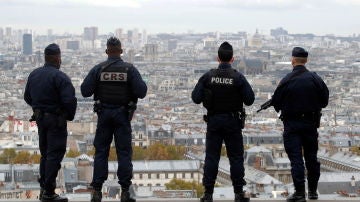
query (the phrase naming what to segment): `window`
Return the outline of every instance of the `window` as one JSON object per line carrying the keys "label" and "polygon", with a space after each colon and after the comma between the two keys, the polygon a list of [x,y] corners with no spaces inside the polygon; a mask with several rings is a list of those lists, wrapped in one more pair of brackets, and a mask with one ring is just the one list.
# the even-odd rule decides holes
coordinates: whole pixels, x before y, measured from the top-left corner
{"label": "window", "polygon": [[142,179],[143,177],[143,175],[141,174],[139,174],[139,179]]}

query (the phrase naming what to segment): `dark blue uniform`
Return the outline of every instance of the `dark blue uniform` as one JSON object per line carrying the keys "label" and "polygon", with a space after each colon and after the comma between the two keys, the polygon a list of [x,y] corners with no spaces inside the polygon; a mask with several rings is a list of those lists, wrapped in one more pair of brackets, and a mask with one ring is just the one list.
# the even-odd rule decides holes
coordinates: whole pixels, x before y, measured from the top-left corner
{"label": "dark blue uniform", "polygon": [[[123,61],[120,57],[109,57],[107,61],[99,64],[92,68],[81,85],[81,92],[84,97],[89,97],[94,95],[94,100],[101,100],[101,111],[97,112],[98,118],[97,128],[94,143],[95,150],[94,171],[93,180],[91,184],[97,190],[101,189],[103,182],[108,178],[108,158],[110,146],[114,135],[115,143],[118,161],[118,171],[117,173],[120,185],[126,189],[131,185],[132,171],[132,164],[131,159],[132,155],[131,132],[131,127],[127,105],[129,101],[139,98],[146,97],[147,87],[140,74],[136,68],[132,65]],[[112,64],[104,69],[104,65],[112,63]],[[119,88],[121,90],[110,90]],[[116,85],[121,83],[121,87]],[[108,72],[108,68],[112,69]]]}
{"label": "dark blue uniform", "polygon": [[281,111],[281,116],[284,126],[284,131],[283,135],[285,148],[291,163],[291,171],[295,189],[302,192],[304,188],[305,179],[304,174],[304,163],[302,153],[304,154],[309,190],[316,191],[318,180],[320,176],[320,164],[317,160],[318,142],[317,122],[320,111],[328,105],[329,93],[327,86],[317,74],[307,71],[305,66],[298,65],[294,67],[293,71],[290,73],[281,81],[272,98],[272,104],[277,112]]}
{"label": "dark blue uniform", "polygon": [[[200,78],[192,93],[192,100],[197,104],[203,103],[208,111],[208,115],[206,141],[206,155],[205,159],[203,183],[206,192],[212,194],[218,171],[218,167],[223,140],[225,143],[230,164],[230,171],[235,193],[243,192],[242,188],[246,183],[244,179],[244,160],[243,156],[244,152],[242,134],[242,125],[238,115],[244,104],[250,106],[254,101],[254,92],[246,79],[243,75],[231,68],[230,63],[221,63],[217,69],[209,71]],[[210,90],[210,102],[207,94],[209,94],[208,90]]]}
{"label": "dark blue uniform", "polygon": [[38,128],[39,138],[39,145],[41,154],[40,167],[40,186],[49,194],[53,194],[57,183],[55,182],[60,165],[66,150],[67,134],[68,136],[67,129],[66,120],[73,120],[75,113],[77,104],[77,100],[75,96],[75,90],[68,76],[56,67],[50,64],[45,64],[44,66],[36,69],[29,75],[24,94],[24,101],[32,107],[34,111],[38,111],[36,120]]}

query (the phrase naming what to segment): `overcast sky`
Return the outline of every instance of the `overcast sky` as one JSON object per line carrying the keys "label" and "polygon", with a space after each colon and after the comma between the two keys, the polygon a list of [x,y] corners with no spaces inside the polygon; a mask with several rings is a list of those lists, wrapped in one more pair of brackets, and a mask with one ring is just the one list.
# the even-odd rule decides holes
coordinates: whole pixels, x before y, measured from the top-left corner
{"label": "overcast sky", "polygon": [[360,34],[360,0],[0,0],[0,27],[10,27],[35,30],[39,33],[46,33],[47,28],[52,28],[54,32],[60,34],[65,32],[74,33],[82,33],[85,26],[98,26],[100,35],[112,32],[117,28],[131,29],[135,28],[144,29],[149,33],[168,32],[182,33],[192,30],[196,32],[218,31],[223,32],[229,32],[246,31],[253,34],[257,27],[262,34],[269,34],[269,30],[280,26],[292,33],[305,33],[347,35]]}

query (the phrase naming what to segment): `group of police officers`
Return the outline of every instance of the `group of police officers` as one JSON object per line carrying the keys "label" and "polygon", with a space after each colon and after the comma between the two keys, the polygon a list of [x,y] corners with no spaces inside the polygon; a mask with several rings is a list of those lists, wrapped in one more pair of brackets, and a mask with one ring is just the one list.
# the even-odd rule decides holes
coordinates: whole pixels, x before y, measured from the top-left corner
{"label": "group of police officers", "polygon": [[[117,176],[122,189],[121,196],[121,202],[136,202],[130,190],[133,168],[131,159],[132,155],[131,119],[136,107],[137,100],[146,97],[147,87],[139,72],[132,64],[124,62],[120,57],[123,51],[120,40],[115,37],[110,37],[107,41],[107,47],[106,52],[108,59],[92,68],[81,85],[81,92],[84,97],[94,97],[94,110],[98,115],[97,127],[94,141],[95,153],[93,179],[90,185],[92,189],[91,202],[102,202],[102,186],[108,175],[108,158],[111,143],[114,137],[118,162]],[[219,65],[217,69],[211,69],[200,78],[193,91],[191,96],[194,103],[198,104],[202,103],[207,110],[204,120],[207,124],[206,147],[203,182],[205,193],[200,199],[201,202],[211,202],[218,170],[221,149],[224,141],[230,164],[230,170],[235,196],[234,202],[248,202],[249,198],[242,189],[246,183],[244,179],[244,153],[242,133],[245,123],[246,116],[243,104],[249,106],[253,104],[255,97],[251,86],[244,76],[230,65],[234,60],[232,46],[227,42],[223,42],[219,48],[217,58]],[[268,106],[273,106],[277,112],[281,111],[280,117],[284,124],[284,146],[291,163],[291,172],[296,192],[288,198],[289,202],[306,202],[305,189],[305,171],[303,155],[307,171],[308,199],[318,199],[317,185],[320,174],[320,165],[317,160],[318,140],[317,129],[320,123],[321,109],[327,106],[329,94],[328,88],[320,77],[316,73],[308,71],[305,66],[309,52],[300,47],[295,47],[292,52],[292,59],[293,71],[280,81]],[[32,108],[34,113],[32,119],[38,124],[39,144],[41,154],[39,183],[41,188],[39,199],[43,202],[67,202],[68,199],[55,193],[57,173],[66,150],[67,132],[67,122],[74,119],[77,103],[75,95],[75,90],[68,76],[60,70],[61,60],[61,52],[58,44],[50,44],[44,50],[45,64],[31,72],[25,88],[24,99]]]}

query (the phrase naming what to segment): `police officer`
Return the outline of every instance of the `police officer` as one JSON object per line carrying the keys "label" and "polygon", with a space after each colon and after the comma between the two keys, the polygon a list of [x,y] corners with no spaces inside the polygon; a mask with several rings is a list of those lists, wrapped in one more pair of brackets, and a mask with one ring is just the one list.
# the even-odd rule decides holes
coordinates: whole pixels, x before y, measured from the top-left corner
{"label": "police officer", "polygon": [[291,172],[293,181],[295,188],[295,193],[286,200],[289,202],[302,202],[306,201],[305,196],[305,185],[304,166],[303,155],[305,159],[305,165],[307,170],[308,194],[308,199],[318,199],[317,186],[320,175],[320,164],[317,159],[318,143],[318,134],[317,129],[319,126],[321,114],[321,109],[327,107],[329,96],[329,92],[327,86],[319,76],[313,72],[309,72],[305,66],[307,62],[308,52],[299,46],[292,49],[292,61],[293,70],[283,78],[274,93],[272,100],[272,104],[277,112],[281,111],[281,116],[284,126],[284,134],[283,132],[284,146],[292,167]]}
{"label": "police officer", "polygon": [[95,152],[94,169],[93,179],[91,185],[93,187],[92,202],[100,202],[102,197],[101,191],[103,182],[107,179],[108,173],[108,156],[111,143],[114,136],[118,162],[118,168],[117,175],[122,189],[121,198],[121,202],[136,202],[130,195],[129,188],[132,183],[131,181],[133,168],[131,160],[132,154],[132,146],[131,142],[132,138],[130,121],[131,119],[132,109],[129,104],[137,101],[138,98],[146,97],[147,87],[140,74],[136,68],[131,64],[124,62],[121,58],[122,51],[121,42],[115,37],[110,37],[107,41],[107,46],[106,53],[108,57],[107,61],[101,63],[92,68],[81,85],[81,92],[84,97],[89,97],[94,95],[95,106],[98,117],[97,129],[94,141]]}
{"label": "police officer", "polygon": [[45,65],[36,69],[30,73],[26,86],[24,95],[24,99],[32,108],[34,112],[33,117],[37,124],[38,128],[40,153],[41,153],[40,166],[40,176],[39,181],[41,190],[39,199],[44,202],[68,202],[67,198],[61,197],[54,192],[56,185],[56,177],[61,166],[61,162],[66,150],[67,134],[67,125],[66,120],[73,120],[75,115],[77,100],[75,96],[75,91],[70,79],[66,74],[59,70],[61,63],[61,53],[58,44],[50,44],[45,49]]}
{"label": "police officer", "polygon": [[218,167],[222,145],[224,140],[227,153],[230,163],[230,167],[231,177],[234,189],[235,197],[235,202],[245,202],[250,200],[244,196],[243,187],[246,183],[244,179],[244,160],[243,156],[244,152],[242,134],[243,122],[245,118],[244,115],[240,118],[241,111],[243,111],[243,103],[249,106],[254,103],[254,92],[244,76],[230,66],[234,60],[232,46],[227,42],[223,42],[218,50],[218,59],[219,65],[217,69],[213,69],[204,74],[199,80],[192,93],[192,100],[197,104],[202,103],[207,110],[207,115],[203,117],[207,123],[206,146],[206,153],[204,169],[203,184],[205,191],[204,196],[199,200],[202,202],[213,202],[212,197],[214,186],[218,171]]}

